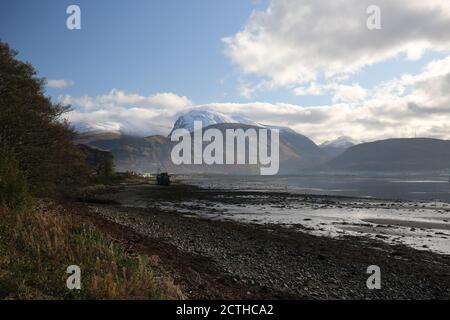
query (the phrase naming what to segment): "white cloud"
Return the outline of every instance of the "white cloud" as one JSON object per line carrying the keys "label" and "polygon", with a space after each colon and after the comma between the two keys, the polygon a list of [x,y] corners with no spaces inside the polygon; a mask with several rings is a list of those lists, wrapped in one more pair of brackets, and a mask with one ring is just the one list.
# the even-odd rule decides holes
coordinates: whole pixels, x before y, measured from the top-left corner
{"label": "white cloud", "polygon": [[79,98],[75,98],[69,95],[60,96],[59,100],[63,103],[68,104],[73,104],[84,109],[90,109],[94,107],[99,108],[112,106],[114,107],[118,106],[129,107],[138,106],[151,109],[166,108],[177,109],[192,105],[192,102],[186,97],[177,95],[173,93],[159,93],[148,96],[143,96],[136,93],[129,93],[121,90],[113,89],[109,93],[95,97],[91,97],[86,95]]}
{"label": "white cloud", "polygon": [[349,85],[332,84],[324,86],[317,90],[334,92],[334,100],[333,104],[316,107],[285,104],[256,103],[238,104],[209,104],[201,107],[244,116],[261,123],[273,124],[290,127],[312,138],[317,142],[333,139],[345,135],[364,141],[398,137],[411,137],[418,136],[450,139],[450,130],[448,130],[448,121],[450,117],[450,56],[448,58],[431,62],[417,75],[404,75],[400,78],[382,83],[371,90],[366,90],[357,84]]}
{"label": "white cloud", "polygon": [[403,54],[410,59],[418,59],[426,49],[440,51],[450,49],[450,33],[444,31],[450,30],[450,2],[446,0],[377,0],[376,4],[381,8],[382,30],[368,30],[365,23],[368,17],[366,10],[368,6],[374,4],[372,0],[272,0],[268,9],[264,11],[255,11],[243,29],[236,34],[223,40],[226,45],[226,53],[237,66],[246,74],[254,74],[270,80],[276,85],[302,84],[318,80],[319,76],[336,79],[356,72],[365,66],[375,64],[396,56]]}
{"label": "white cloud", "polygon": [[113,89],[109,93],[93,97],[87,96],[75,97],[68,95],[60,96],[58,101],[64,104],[72,106],[73,111],[68,114],[68,120],[75,124],[75,126],[79,128],[99,130],[121,130],[127,133],[140,135],[159,134],[166,134],[171,128],[177,113],[181,112],[192,106],[192,102],[186,97],[177,95],[173,93],[159,93],[148,96],[144,96],[134,93],[128,93],[124,91]]}
{"label": "white cloud", "polygon": [[239,95],[247,99],[251,99],[252,98],[254,93],[256,90],[256,89],[252,87],[247,84],[241,84],[239,87]]}
{"label": "white cloud", "polygon": [[147,96],[117,90],[113,90],[107,94],[94,97],[84,96],[80,97],[64,96],[60,98],[61,102],[74,105],[75,109],[68,119],[77,124],[88,124],[89,128],[122,130],[143,135],[158,134],[168,134],[179,114],[194,108],[214,110],[227,114],[242,116],[260,123],[287,126],[310,137],[318,143],[346,135],[362,141],[398,137],[409,137],[420,136],[450,139],[450,131],[447,126],[450,115],[450,57],[431,62],[419,74],[406,74],[397,79],[384,82],[369,91],[356,84],[351,85],[331,84],[324,89],[334,93],[335,100],[331,105],[317,106],[301,106],[289,104],[256,102],[248,103],[211,103],[203,105],[195,105],[187,98],[171,93],[158,94]]}
{"label": "white cloud", "polygon": [[347,102],[351,103],[352,102],[356,102],[364,100],[367,96],[367,91],[358,84],[354,84],[352,85],[336,85],[332,86],[333,90],[335,91],[333,99],[333,102]]}
{"label": "white cloud", "polygon": [[297,96],[317,95],[323,95],[325,92],[324,88],[318,85],[314,82],[313,82],[307,87],[302,86],[300,87],[294,88],[293,93]]}
{"label": "white cloud", "polygon": [[51,79],[47,80],[47,85],[49,88],[60,89],[72,86],[74,85],[74,82],[70,80],[58,79]]}
{"label": "white cloud", "polygon": [[319,85],[314,82],[312,82],[309,86],[305,87],[305,86],[298,87],[293,89],[294,95],[299,96],[313,95],[317,96],[320,95],[324,95],[328,93],[333,93],[332,101],[335,103],[340,102],[358,102],[364,100],[368,94],[367,90],[363,88],[357,83],[351,85],[347,85],[336,83],[332,83],[323,85]]}

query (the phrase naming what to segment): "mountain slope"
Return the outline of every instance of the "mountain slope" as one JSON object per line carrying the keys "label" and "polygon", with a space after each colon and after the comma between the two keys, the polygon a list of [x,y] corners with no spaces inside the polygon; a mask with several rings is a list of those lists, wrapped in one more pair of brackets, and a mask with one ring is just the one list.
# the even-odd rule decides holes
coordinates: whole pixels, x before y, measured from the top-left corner
{"label": "mountain slope", "polygon": [[180,116],[175,123],[171,133],[170,132],[169,137],[175,129],[186,129],[191,132],[194,130],[194,122],[197,121],[203,122],[202,123],[203,128],[211,126],[211,125],[227,123],[238,123],[242,124],[255,126],[259,126],[257,123],[249,119],[243,117],[226,115],[219,112],[212,111],[206,110],[192,110]]}
{"label": "mountain slope", "polygon": [[[279,169],[279,174],[295,173],[311,164],[310,160],[306,157],[302,157],[285,141],[280,134],[279,147],[279,160],[280,164]],[[234,164],[232,165],[215,165],[209,166],[205,165],[201,166],[187,166],[185,170],[194,168],[196,172],[211,173],[234,174],[260,174],[260,165],[238,165]],[[262,128],[259,126],[254,126],[236,123],[223,123],[210,126],[203,130],[214,129],[218,129],[225,138],[227,129],[242,129],[244,130],[253,129],[257,130]],[[226,157],[226,143],[231,143],[228,141],[224,141],[224,157]],[[246,150],[246,159],[248,156],[248,147]],[[235,146],[235,155],[236,153],[236,144]]]}
{"label": "mountain slope", "polygon": [[312,140],[305,136],[289,128],[285,127],[281,127],[266,125],[263,126],[269,129],[278,129],[280,133],[280,138],[300,156],[300,157],[316,163],[321,163],[328,159],[326,155]]}
{"label": "mountain slope", "polygon": [[343,136],[334,140],[323,142],[319,147],[327,154],[332,158],[334,158],[340,155],[350,148],[357,144],[352,138],[344,136]]}
{"label": "mountain slope", "polygon": [[280,138],[295,151],[302,158],[310,160],[311,162],[322,163],[330,158],[311,140],[307,137],[287,127],[283,127],[260,124],[246,118],[234,115],[227,115],[214,111],[196,109],[180,116],[176,122],[169,137],[170,137],[173,131],[180,128],[184,128],[191,132],[194,130],[194,121],[201,121],[204,128],[215,125],[226,124],[238,124],[260,128],[277,129],[280,131]]}
{"label": "mountain slope", "polygon": [[[172,142],[169,137],[158,136],[154,136],[143,138],[124,135],[118,136],[106,133],[98,133],[98,138],[97,140],[91,132],[86,137],[82,134],[78,137],[78,142],[85,141],[87,145],[103,150],[109,150],[114,156],[114,162],[118,171],[155,172],[162,170],[177,173],[191,174],[196,173],[245,174],[259,174],[259,166],[251,165],[189,165],[175,166],[171,160],[171,151],[176,142]],[[320,149],[316,146],[307,138],[292,132],[290,135],[280,134],[280,174],[286,174],[297,173],[301,170],[324,162]],[[253,128],[260,129],[259,127],[240,124],[226,123],[212,125],[206,128],[215,128],[222,132],[224,138],[226,129],[234,129],[241,128],[245,130]],[[297,150],[303,145],[307,146],[308,152]],[[296,142],[295,138],[299,138],[300,142]]]}
{"label": "mountain slope", "polygon": [[335,159],[327,163],[324,168],[331,170],[354,171],[380,171],[384,172],[403,171],[413,172],[422,171],[436,171],[450,168],[450,141],[422,138],[417,138],[413,139],[391,139],[362,144],[352,147]]}
{"label": "mountain slope", "polygon": [[89,146],[110,151],[114,157],[114,163],[117,171],[153,172],[160,170],[165,170],[165,162],[170,156],[170,139],[162,136],[153,136],[144,138],[125,135],[115,135],[112,133],[97,133],[97,135],[89,133],[79,135],[76,141],[78,143],[83,143]]}
{"label": "mountain slope", "polygon": [[88,132],[79,136],[77,142],[101,149],[110,151],[114,156],[115,165],[118,171],[155,172],[163,170],[175,173],[210,173],[233,174],[256,174],[260,171],[258,166],[244,165],[191,165],[175,166],[171,160],[171,151],[176,142],[172,142],[170,138],[174,130],[182,128],[192,133],[194,129],[194,121],[201,121],[204,129],[213,128],[218,129],[225,136],[226,129],[236,129],[240,128],[245,130],[253,128],[257,130],[263,128],[280,130],[280,173],[288,174],[297,173],[301,170],[323,163],[329,159],[326,155],[313,141],[289,128],[257,124],[253,121],[241,117],[225,115],[217,112],[201,110],[192,110],[178,118],[169,137],[153,136],[144,138],[131,136],[116,132]]}

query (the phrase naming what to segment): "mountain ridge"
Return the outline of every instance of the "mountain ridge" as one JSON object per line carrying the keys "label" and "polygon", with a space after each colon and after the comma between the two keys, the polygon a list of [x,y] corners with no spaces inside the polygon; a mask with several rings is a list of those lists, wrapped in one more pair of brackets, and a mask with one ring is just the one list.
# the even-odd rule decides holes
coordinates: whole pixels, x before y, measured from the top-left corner
{"label": "mountain ridge", "polygon": [[[223,166],[219,165],[209,166],[198,166],[194,165],[188,166],[174,166],[170,160],[170,153],[175,143],[170,140],[170,137],[166,137],[159,135],[144,137],[135,137],[123,134],[111,133],[98,133],[98,140],[90,133],[80,134],[76,141],[79,143],[87,143],[89,146],[111,151],[114,155],[116,168],[120,171],[151,172],[155,172],[161,169],[176,173],[211,173],[234,174],[255,174],[259,172],[255,166],[248,165],[230,166],[232,165]],[[283,128],[280,132],[280,168],[282,173],[298,173],[300,170],[318,163],[323,163],[328,160],[318,146],[310,139],[288,128]],[[225,134],[225,129],[234,129],[241,128],[245,130],[250,128],[259,129],[263,127],[236,123],[221,123],[211,125],[203,129],[213,128],[218,129]]]}
{"label": "mountain ridge", "polygon": [[[202,121],[203,129],[212,128],[218,129],[224,133],[227,128],[233,129],[240,128],[255,128],[278,129],[280,133],[280,173],[293,174],[305,171],[341,171],[350,172],[443,170],[450,167],[450,141],[427,138],[405,138],[389,139],[359,144],[350,137],[343,136],[333,140],[325,142],[318,146],[312,140],[290,128],[257,123],[251,120],[235,116],[227,116],[217,112],[201,110],[192,110],[178,118],[173,127],[172,131],[181,128],[186,129],[192,133],[194,121]],[[119,131],[102,132],[98,130],[80,134],[77,139],[77,143],[84,144],[113,153],[118,170],[124,171],[129,170],[139,172],[154,172],[161,168],[171,172],[188,173],[218,173],[255,174],[255,168],[240,167],[236,169],[229,166],[223,168],[219,166],[208,167],[204,166],[174,166],[170,160],[170,153],[175,143],[170,140],[171,135],[167,136],[157,135],[144,137],[132,136]],[[242,121],[247,123],[239,123],[235,121]]]}
{"label": "mountain ridge", "polygon": [[346,136],[342,136],[332,140],[326,141],[319,145],[320,148],[331,158],[335,158],[343,153],[350,148],[357,144],[358,144],[355,140],[350,137]]}
{"label": "mountain ridge", "polygon": [[446,170],[450,169],[450,141],[430,138],[393,138],[360,144],[352,147],[339,156],[326,163],[323,167],[328,170],[336,170],[356,172],[364,171],[371,172],[375,171],[388,172],[410,172],[433,171]]}

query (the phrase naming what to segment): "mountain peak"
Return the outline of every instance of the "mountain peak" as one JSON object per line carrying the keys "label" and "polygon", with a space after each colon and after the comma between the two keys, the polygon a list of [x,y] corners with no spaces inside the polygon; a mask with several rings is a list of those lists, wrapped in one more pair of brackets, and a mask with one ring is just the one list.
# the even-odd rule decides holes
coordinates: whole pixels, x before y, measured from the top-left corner
{"label": "mountain peak", "polygon": [[326,141],[319,146],[324,147],[344,148],[349,148],[357,144],[357,143],[353,138],[346,136],[341,136],[333,140]]}
{"label": "mountain peak", "polygon": [[321,144],[320,147],[323,151],[325,151],[329,156],[333,158],[338,156],[350,148],[359,143],[350,137],[346,136],[342,136],[333,140],[327,141]]}
{"label": "mountain peak", "polygon": [[191,132],[194,130],[194,122],[198,121],[202,122],[202,126],[206,127],[217,124],[230,123],[236,123],[255,126],[260,126],[259,124],[247,118],[235,115],[226,115],[222,113],[214,111],[206,110],[202,110],[196,109],[188,112],[179,116],[169,136],[171,135],[174,130],[179,129],[186,129]]}

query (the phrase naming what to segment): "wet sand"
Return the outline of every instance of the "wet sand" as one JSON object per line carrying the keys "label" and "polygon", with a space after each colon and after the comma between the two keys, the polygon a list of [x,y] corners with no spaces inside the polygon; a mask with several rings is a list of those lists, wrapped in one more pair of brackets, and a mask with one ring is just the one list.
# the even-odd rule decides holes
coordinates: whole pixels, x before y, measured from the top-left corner
{"label": "wet sand", "polygon": [[[106,223],[122,230],[115,235],[133,250],[142,250],[159,260],[161,268],[173,277],[191,299],[211,299],[218,298],[233,299],[256,298],[311,299],[450,299],[450,256],[436,254],[429,251],[419,251],[399,243],[387,243],[382,238],[343,234],[338,237],[316,236],[306,225],[282,225],[257,221],[244,223],[235,220],[232,215],[223,210],[223,206],[240,206],[265,205],[259,197],[255,198],[253,193],[216,190],[205,190],[185,185],[174,185],[168,188],[147,185],[135,186],[122,185],[85,201],[91,218],[101,225]],[[345,202],[357,206],[360,200],[325,197],[303,196],[301,200],[305,207],[329,205],[345,207]],[[382,273],[382,290],[369,290],[366,285],[368,276],[366,272],[369,265],[379,265]],[[289,205],[291,195],[264,193],[263,197],[272,205]],[[221,202],[220,206],[209,207],[204,205],[212,200]],[[385,203],[373,201],[370,205],[384,207]],[[395,207],[407,206],[401,203]]]}
{"label": "wet sand", "polygon": [[331,237],[358,236],[381,240],[391,244],[404,244],[420,250],[425,250],[450,255],[450,232],[446,231],[450,226],[450,204],[437,202],[417,201],[393,201],[333,196],[323,196],[262,190],[243,190],[203,189],[195,186],[179,184],[165,190],[151,185],[134,187],[130,186],[119,195],[121,204],[125,206],[147,208],[177,212],[183,214],[193,215],[212,220],[243,222],[262,225],[271,224],[283,226],[315,235]]}
{"label": "wet sand", "polygon": [[444,223],[433,223],[429,222],[411,221],[406,220],[386,219],[366,219],[362,221],[365,221],[371,223],[377,224],[388,225],[392,225],[412,228],[429,229],[446,230],[450,230],[450,224]]}

